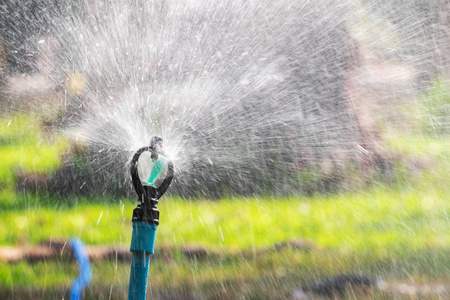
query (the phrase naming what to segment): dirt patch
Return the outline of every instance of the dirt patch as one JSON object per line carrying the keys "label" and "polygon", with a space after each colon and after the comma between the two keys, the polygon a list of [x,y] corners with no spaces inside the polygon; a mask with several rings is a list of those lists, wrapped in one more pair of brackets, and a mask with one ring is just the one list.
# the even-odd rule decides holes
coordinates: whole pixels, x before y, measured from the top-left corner
{"label": "dirt patch", "polygon": [[[73,259],[73,252],[69,242],[64,240],[59,239],[57,240],[49,240],[42,242],[35,246],[4,247],[0,247],[0,261],[12,263],[24,260],[33,263],[41,261],[63,258]],[[255,255],[255,253],[244,250],[237,253],[225,253],[222,251],[214,251],[198,245],[184,245],[178,248],[172,247],[159,247],[154,257],[168,261],[173,259],[174,253],[179,253],[184,257],[188,259],[202,260],[213,257],[218,257],[229,254],[234,255]],[[121,262],[130,262],[132,257],[131,253],[128,246],[86,246],[87,255],[91,261],[96,261],[111,260]],[[293,240],[277,244],[273,247],[262,249],[258,249],[257,255],[262,255],[276,251],[281,251],[287,248],[297,251],[314,251],[319,250],[319,247],[308,241],[298,240]]]}

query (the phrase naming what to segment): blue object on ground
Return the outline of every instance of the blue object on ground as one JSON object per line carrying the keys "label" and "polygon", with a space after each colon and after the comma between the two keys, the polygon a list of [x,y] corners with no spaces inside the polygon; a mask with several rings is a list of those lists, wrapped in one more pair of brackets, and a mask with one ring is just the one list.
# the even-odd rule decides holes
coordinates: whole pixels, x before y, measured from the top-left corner
{"label": "blue object on ground", "polygon": [[80,272],[80,276],[76,279],[72,285],[70,300],[80,300],[83,288],[89,284],[92,277],[92,273],[90,264],[86,249],[84,245],[80,239],[76,238],[71,239],[70,243],[74,252],[76,259],[78,263]]}

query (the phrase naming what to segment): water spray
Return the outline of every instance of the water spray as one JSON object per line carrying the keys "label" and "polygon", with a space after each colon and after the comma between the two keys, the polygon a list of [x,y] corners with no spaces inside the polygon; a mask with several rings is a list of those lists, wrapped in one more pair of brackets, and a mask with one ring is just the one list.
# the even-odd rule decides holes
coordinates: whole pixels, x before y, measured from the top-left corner
{"label": "water spray", "polygon": [[[128,298],[130,300],[146,300],[146,295],[147,283],[150,255],[154,253],[154,246],[156,230],[159,223],[159,212],[157,209],[158,200],[167,190],[171,183],[173,178],[173,164],[164,154],[162,150],[162,138],[158,136],[153,136],[150,142],[150,146],[140,148],[134,155],[131,161],[130,171],[133,185],[138,197],[139,203],[133,212],[132,220],[133,228],[130,250],[132,253],[132,258]],[[138,162],[140,155],[146,151],[150,151],[153,165],[149,178],[142,183],[138,173]],[[165,166],[167,166],[167,172],[165,178],[159,186],[155,186],[155,182],[161,173]]]}

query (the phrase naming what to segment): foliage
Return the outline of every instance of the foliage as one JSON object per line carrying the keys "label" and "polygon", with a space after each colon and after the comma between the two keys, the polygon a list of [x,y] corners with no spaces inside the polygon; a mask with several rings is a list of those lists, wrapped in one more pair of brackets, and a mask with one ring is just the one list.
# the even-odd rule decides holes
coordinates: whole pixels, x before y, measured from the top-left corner
{"label": "foliage", "polygon": [[427,92],[420,96],[420,101],[423,106],[423,129],[425,134],[433,136],[437,136],[448,135],[450,132],[450,128],[449,124],[450,120],[450,86],[447,80],[439,76],[435,78]]}

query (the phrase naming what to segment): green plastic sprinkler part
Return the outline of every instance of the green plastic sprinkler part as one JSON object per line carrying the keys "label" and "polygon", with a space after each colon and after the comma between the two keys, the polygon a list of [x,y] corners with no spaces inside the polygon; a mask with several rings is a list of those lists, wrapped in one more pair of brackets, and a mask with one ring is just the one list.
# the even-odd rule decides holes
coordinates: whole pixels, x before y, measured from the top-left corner
{"label": "green plastic sprinkler part", "polygon": [[168,159],[161,155],[158,155],[158,158],[152,158],[153,166],[149,177],[147,181],[147,184],[153,186],[155,186],[154,183],[164,168],[167,164],[168,163]]}

